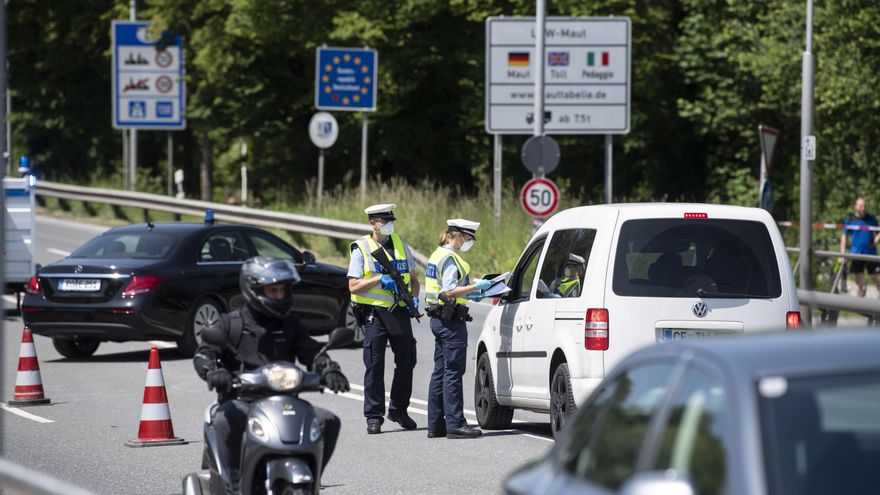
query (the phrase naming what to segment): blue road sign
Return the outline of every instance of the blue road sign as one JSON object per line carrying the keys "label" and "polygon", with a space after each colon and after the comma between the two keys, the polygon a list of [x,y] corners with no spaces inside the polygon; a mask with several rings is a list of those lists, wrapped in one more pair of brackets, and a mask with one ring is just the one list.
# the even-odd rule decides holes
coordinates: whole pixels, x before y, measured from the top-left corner
{"label": "blue road sign", "polygon": [[149,22],[141,21],[126,22],[114,20],[112,32],[112,62],[113,127],[117,129],[185,129],[185,92],[183,49],[183,37],[167,35],[163,38],[154,40],[147,38]]}
{"label": "blue road sign", "polygon": [[376,98],[378,55],[376,50],[326,47],[318,47],[316,55],[315,107],[322,110],[363,111],[374,111],[376,107]]}

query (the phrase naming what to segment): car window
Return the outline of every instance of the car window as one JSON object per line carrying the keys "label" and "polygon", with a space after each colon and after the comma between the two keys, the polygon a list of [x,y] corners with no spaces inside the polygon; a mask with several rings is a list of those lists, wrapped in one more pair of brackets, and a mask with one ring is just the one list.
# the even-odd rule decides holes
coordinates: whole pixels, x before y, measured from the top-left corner
{"label": "car window", "polygon": [[75,258],[98,259],[153,258],[160,259],[165,257],[172,251],[178,240],[177,236],[170,234],[153,232],[145,229],[143,232],[114,234],[110,233],[99,236],[91,240],[73,252],[70,256]]}
{"label": "car window", "polygon": [[667,392],[669,379],[675,367],[674,362],[654,362],[636,366],[623,372],[602,388],[577,416],[567,433],[572,437],[563,454],[564,469],[573,475],[614,490],[620,487],[624,481],[634,473],[639,454],[652,417]]}
{"label": "car window", "polygon": [[555,232],[550,242],[541,271],[539,290],[546,287],[547,291],[541,290],[536,291],[537,298],[554,298],[579,297],[582,291],[586,269],[596,232],[594,229],[570,229]]}
{"label": "car window", "polygon": [[614,264],[613,292],[621,296],[664,297],[692,297],[699,296],[734,298],[775,298],[781,296],[781,282],[774,248],[767,228],[763,223],[755,221],[720,219],[665,219],[629,220],[623,223],[620,232]]}
{"label": "car window", "polygon": [[271,256],[284,259],[289,259],[297,262],[301,262],[301,256],[299,252],[278,238],[262,232],[256,231],[248,231],[247,233],[255,248],[258,255],[265,256]]}
{"label": "car window", "polygon": [[536,242],[529,246],[515,269],[511,279],[511,290],[508,299],[512,301],[527,300],[529,296],[536,277],[538,262],[546,237],[534,241]]}
{"label": "car window", "polygon": [[222,232],[214,233],[207,237],[200,248],[199,255],[199,262],[238,262],[245,261],[249,256],[249,252],[246,248],[245,243],[239,231],[224,231]]}
{"label": "car window", "polygon": [[761,415],[761,427],[764,444],[766,469],[769,483],[768,492],[782,495],[808,493],[835,493],[858,494],[876,493],[880,476],[877,468],[880,452],[880,372],[852,372],[825,376],[810,376],[800,377],[770,376],[761,378],[757,385]]}
{"label": "car window", "polygon": [[728,418],[726,417],[727,399],[721,380],[710,373],[697,367],[691,367],[686,374],[683,386],[670,403],[668,419],[662,433],[657,461],[657,470],[673,469],[676,473],[688,476],[700,495],[722,494],[726,478],[725,454],[729,448]]}

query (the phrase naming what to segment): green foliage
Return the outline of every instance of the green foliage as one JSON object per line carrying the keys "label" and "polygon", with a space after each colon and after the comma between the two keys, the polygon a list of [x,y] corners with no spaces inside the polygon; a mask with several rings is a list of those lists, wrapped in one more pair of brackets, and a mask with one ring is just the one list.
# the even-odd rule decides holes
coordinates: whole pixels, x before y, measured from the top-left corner
{"label": "green foliage", "polygon": [[[313,111],[314,50],[319,46],[369,46],[380,51],[378,111],[369,114],[369,174],[383,188],[426,183],[447,195],[443,203],[474,206],[473,216],[486,219],[490,209],[485,201],[492,174],[492,139],[483,131],[485,17],[491,15],[532,15],[535,2],[523,0],[283,0],[141,0],[139,17],[185,37],[188,129],[175,133],[175,165],[185,170],[187,193],[197,195],[202,135],[211,138],[214,164],[215,200],[226,200],[239,190],[240,144],[247,142],[250,196],[263,205],[300,205],[308,203],[307,186],[316,176],[317,151],[305,132]],[[782,132],[771,174],[778,219],[798,217],[801,75],[805,9],[803,0],[598,0],[591,2],[560,0],[548,3],[548,15],[593,16],[628,16],[632,21],[631,133],[614,138],[614,199],[632,201],[703,201],[756,205],[759,158],[758,124],[776,127]],[[128,19],[127,3],[102,0],[83,3],[17,0],[8,6],[10,79],[12,97],[13,159],[28,153],[43,176],[64,181],[120,183],[121,136],[110,128],[110,22]],[[816,59],[815,122],[819,156],[813,169],[814,217],[835,222],[848,210],[855,194],[863,193],[872,207],[880,203],[880,195],[872,186],[880,176],[876,163],[880,141],[880,7],[875,0],[828,0],[815,7],[813,49]],[[562,162],[553,176],[576,198],[598,203],[604,196],[602,136],[561,136]],[[336,112],[342,130],[337,144],[327,152],[325,183],[336,194],[353,189],[360,178],[361,114]],[[165,189],[165,132],[140,132],[139,151],[143,188]],[[523,136],[504,136],[504,177],[513,191],[530,176],[518,165]],[[528,220],[510,205],[520,229],[529,229]]]}

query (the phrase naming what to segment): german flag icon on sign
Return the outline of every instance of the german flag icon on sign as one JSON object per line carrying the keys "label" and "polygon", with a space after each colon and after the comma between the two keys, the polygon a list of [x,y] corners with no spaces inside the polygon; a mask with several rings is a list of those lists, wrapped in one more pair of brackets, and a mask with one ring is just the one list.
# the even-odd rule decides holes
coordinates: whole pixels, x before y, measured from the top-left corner
{"label": "german flag icon on sign", "polygon": [[508,65],[512,67],[521,67],[530,65],[530,54],[527,52],[508,52]]}

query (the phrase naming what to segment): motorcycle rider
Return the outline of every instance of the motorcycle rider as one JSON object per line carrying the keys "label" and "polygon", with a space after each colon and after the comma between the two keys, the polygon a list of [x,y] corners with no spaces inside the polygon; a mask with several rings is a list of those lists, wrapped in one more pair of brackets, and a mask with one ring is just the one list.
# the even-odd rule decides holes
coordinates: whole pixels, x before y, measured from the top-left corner
{"label": "motorcycle rider", "polygon": [[[223,315],[213,324],[227,334],[229,343],[238,351],[234,353],[202,342],[194,357],[195,370],[218,394],[218,406],[213,420],[218,439],[218,453],[222,463],[229,468],[220,470],[228,474],[223,481],[227,493],[238,493],[239,472],[241,448],[248,415],[249,403],[236,397],[232,390],[233,371],[249,371],[272,361],[297,359],[311,370],[320,374],[322,384],[335,393],[349,391],[349,382],[341,372],[339,365],[325,354],[316,355],[323,346],[310,337],[295,315],[289,313],[293,302],[292,286],[300,281],[300,277],[292,261],[265,256],[256,256],[243,263],[239,278],[239,285],[246,302],[245,307]],[[324,437],[323,466],[327,464],[334,450],[341,424],[339,418],[327,410],[315,407],[315,412],[321,424]]]}

